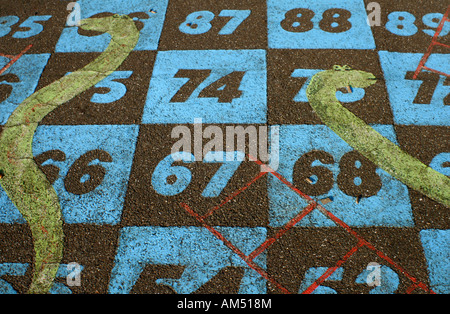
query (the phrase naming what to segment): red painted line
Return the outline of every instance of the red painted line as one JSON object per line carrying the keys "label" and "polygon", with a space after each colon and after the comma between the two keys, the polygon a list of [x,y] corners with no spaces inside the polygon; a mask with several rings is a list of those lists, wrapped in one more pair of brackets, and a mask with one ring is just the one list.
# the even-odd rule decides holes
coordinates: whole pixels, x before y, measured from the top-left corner
{"label": "red painted line", "polygon": [[48,232],[42,224],[41,226],[40,226],[42,231],[47,234],[48,234]]}
{"label": "red painted line", "polygon": [[438,45],[448,48],[450,48],[450,45],[445,44],[440,42],[434,42],[434,45]]}
{"label": "red painted line", "polygon": [[229,241],[219,232],[212,227],[207,224],[202,217],[201,217],[186,204],[184,203],[179,204],[190,214],[195,218],[206,228],[211,232],[228,247],[240,257],[245,260],[247,258],[245,254],[244,254],[236,247]]}
{"label": "red painted line", "polygon": [[260,172],[256,177],[251,180],[245,185],[241,188],[237,190],[230,195],[226,198],[219,204],[213,208],[208,212],[204,215],[200,217],[203,219],[205,219],[211,215],[218,209],[227,203],[232,199],[247,189],[255,182],[260,178],[266,174],[265,172]]}
{"label": "red painted line", "polygon": [[9,55],[0,53],[0,56],[5,57],[9,59],[11,59],[15,57],[15,55]]}
{"label": "red painted line", "polygon": [[371,244],[368,242],[357,233],[353,230],[345,223],[334,215],[319,204],[318,204],[317,208],[321,213],[325,215],[335,223],[343,228],[349,233],[358,239],[359,242],[363,242],[366,246]]}
{"label": "red painted line", "polygon": [[[353,255],[360,247],[365,246],[374,251],[380,257],[386,261],[414,283],[406,291],[411,292],[417,287],[434,294],[432,290],[412,276],[404,269],[353,230],[345,223],[323,207],[322,205],[317,203],[310,197],[302,192],[280,174],[258,160],[253,161],[266,170],[262,171],[242,188],[237,190],[204,216],[200,216],[185,203],[180,204],[187,212],[195,218],[206,228],[242,259],[246,262],[248,266],[258,272],[264,278],[269,281],[286,294],[291,292],[280,284],[263,269],[252,260],[254,259],[291,229],[302,219],[316,208],[323,214],[356,238],[359,243],[349,251],[342,259],[337,262],[335,266],[330,268],[308,288],[302,293],[311,293]],[[262,244],[247,256],[230,242],[219,232],[204,221],[204,218],[212,215],[214,211],[228,202],[246,189],[260,178],[267,172],[269,172],[310,203],[309,205],[300,212],[292,219],[276,234],[262,243]]]}
{"label": "red painted line", "polygon": [[313,202],[313,199],[309,196],[304,193],[297,188],[291,183],[286,179],[270,167],[267,165],[258,160],[253,161],[255,162],[262,167],[266,169],[266,172],[268,172],[275,176],[276,177],[282,182],[294,191],[305,199],[310,202]]}
{"label": "red painted line", "polygon": [[0,75],[2,74],[11,66],[24,54],[34,45],[30,44],[20,53],[10,60],[10,62],[3,67],[0,71]]}
{"label": "red painted line", "polygon": [[[421,70],[425,68],[425,64],[429,57],[435,44],[444,45],[442,44],[437,42],[437,38],[442,30],[444,26],[445,21],[448,20],[450,10],[450,6],[448,6],[447,10],[439,24],[439,25],[436,31],[426,52],[422,57],[416,70],[413,75],[413,79],[416,79]],[[434,70],[432,71],[441,74],[444,72],[439,72]],[[447,76],[449,76],[446,74],[442,74]]]}
{"label": "red painted line", "polygon": [[221,233],[205,222],[201,216],[200,216],[194,211],[185,203],[180,203],[180,207],[181,206],[190,214],[194,217],[207,229],[215,236],[220,240],[229,248],[240,257],[243,261],[247,263],[248,266],[256,271],[264,278],[269,281],[286,294],[290,294],[290,291],[283,286],[279,283],[263,269],[253,261],[248,259],[248,257],[240,250],[224,237]]}
{"label": "red painted line", "polygon": [[319,286],[330,276],[344,263],[362,246],[364,246],[364,243],[360,241],[356,246],[355,246],[348,252],[346,254],[342,259],[337,262],[335,266],[331,267],[321,276],[302,293],[303,294],[309,294],[311,293]]}
{"label": "red painted line", "polygon": [[253,260],[255,258],[265,250],[277,240],[280,238],[288,231],[293,227],[316,207],[316,203],[314,203],[309,205],[300,212],[292,219],[274,236],[268,239],[264,242],[248,256],[249,260]]}
{"label": "red painted line", "polygon": [[430,293],[431,294],[436,294],[436,293],[427,287],[422,283],[412,283],[407,289],[405,293],[408,294],[409,294],[417,288],[419,288],[425,291]]}
{"label": "red painted line", "polygon": [[448,20],[450,9],[450,5],[449,5],[446,12],[445,12],[443,17],[438,26],[434,35],[432,39],[432,41],[436,41],[437,39],[437,38],[442,30],[446,21],[447,20]]}
{"label": "red painted line", "polygon": [[449,77],[450,77],[450,74],[447,74],[443,72],[437,70],[424,66],[422,66],[422,70],[423,69],[433,72],[437,73],[441,75],[443,75]]}
{"label": "red painted line", "polygon": [[[375,248],[371,243],[366,240],[353,230],[345,223],[323,207],[322,205],[317,203],[316,208],[339,226],[343,228],[357,239],[358,239],[358,246],[364,245],[376,252],[376,254],[385,260],[399,271],[404,274],[407,278],[417,284],[424,289],[432,292],[432,290],[426,287],[423,283],[419,282],[416,278],[412,276],[404,269],[396,263],[381,251]],[[312,200],[309,196],[303,197],[306,195],[296,188],[286,179],[281,175],[272,169],[270,169],[270,173],[276,177],[282,182],[289,186],[295,192],[307,200]],[[266,166],[259,161],[258,164]],[[353,254],[354,252],[350,253]]]}
{"label": "red painted line", "polygon": [[376,252],[377,255],[382,258],[389,263],[393,267],[397,269],[398,271],[404,275],[416,285],[426,291],[433,293],[432,289],[428,288],[425,284],[419,281],[414,277],[411,275],[402,267],[395,262],[389,257],[381,251],[377,249],[372,245],[368,246],[368,248]]}
{"label": "red painted line", "polygon": [[413,284],[412,284],[407,288],[406,293],[407,294],[409,294],[418,287],[417,286],[414,282]]}
{"label": "red painted line", "polygon": [[403,274],[410,280],[415,283],[419,284],[421,287],[425,287],[424,291],[429,289],[423,283],[419,282],[416,278],[409,274],[406,270],[396,263],[390,258],[385,254],[369,242],[363,238],[346,224],[338,218],[324,208],[318,203],[317,209],[326,215],[337,224],[342,227],[348,232],[357,238],[359,242],[363,244],[370,249],[374,251],[378,256],[382,258]]}

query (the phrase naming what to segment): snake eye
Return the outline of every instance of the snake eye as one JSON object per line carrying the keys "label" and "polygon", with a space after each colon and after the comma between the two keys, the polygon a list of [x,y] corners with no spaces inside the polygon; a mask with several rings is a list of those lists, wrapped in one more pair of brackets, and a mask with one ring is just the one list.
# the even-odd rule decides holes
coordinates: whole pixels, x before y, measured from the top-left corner
{"label": "snake eye", "polygon": [[351,71],[352,69],[350,66],[346,65],[345,64],[342,68],[346,71]]}
{"label": "snake eye", "polygon": [[128,17],[134,20],[136,25],[136,27],[139,31],[145,26],[143,22],[140,20],[144,19],[148,19],[150,18],[149,15],[143,12],[135,12],[129,14]]}

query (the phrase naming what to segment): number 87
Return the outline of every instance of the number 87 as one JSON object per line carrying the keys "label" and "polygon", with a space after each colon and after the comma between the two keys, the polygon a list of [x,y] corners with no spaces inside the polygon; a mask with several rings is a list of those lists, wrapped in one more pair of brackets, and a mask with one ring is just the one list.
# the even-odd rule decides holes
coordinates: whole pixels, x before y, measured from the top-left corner
{"label": "number 87", "polygon": [[[198,11],[192,13],[187,16],[185,21],[179,25],[179,30],[184,33],[192,35],[196,35],[205,33],[209,31],[212,27],[211,22],[215,17],[214,13],[207,11]],[[250,15],[251,11],[249,10],[222,10],[219,14],[220,17],[231,17],[227,24],[219,31],[218,35],[228,35],[232,34],[243,21]]]}

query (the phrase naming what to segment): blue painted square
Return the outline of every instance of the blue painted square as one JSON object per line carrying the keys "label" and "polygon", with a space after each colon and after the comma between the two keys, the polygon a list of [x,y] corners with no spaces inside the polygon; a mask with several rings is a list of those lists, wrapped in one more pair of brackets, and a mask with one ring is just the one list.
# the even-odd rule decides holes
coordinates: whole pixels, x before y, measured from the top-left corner
{"label": "blue painted square", "polygon": [[[26,54],[21,57],[0,76],[0,85],[9,85],[12,87],[11,92],[7,99],[0,103],[0,125],[4,125],[7,121],[9,117],[21,102],[34,93],[35,90],[43,70],[47,63],[50,56],[50,54]],[[15,81],[8,82],[1,77],[6,74],[11,74],[17,76],[19,82],[13,82]],[[4,67],[10,60],[10,59],[0,56],[0,69]]]}
{"label": "blue painted square", "polygon": [[[339,188],[337,182],[337,177],[340,171],[339,162],[344,154],[353,150],[349,145],[327,127],[323,125],[281,125],[280,130],[280,151],[278,172],[290,182],[293,182],[293,171],[295,163],[302,155],[313,150],[319,150],[331,154],[334,160],[333,164],[323,164],[317,160],[312,162],[311,167],[321,166],[330,170],[333,175],[333,184],[331,189],[323,195],[312,197],[317,200],[331,196],[334,200],[324,207],[348,225],[361,227],[372,226],[401,227],[414,226],[408,190],[406,186],[380,169],[376,168],[376,174],[380,177],[382,186],[376,195],[364,198],[357,205],[354,197],[343,193]],[[270,212],[270,226],[283,226],[307,205],[302,198],[274,176],[269,176],[268,189]],[[318,211],[314,210],[299,222],[298,225],[319,227],[336,226],[333,222]],[[373,128],[390,140],[396,143],[396,136],[392,126],[388,125],[377,125]]]}
{"label": "blue painted square", "polygon": [[431,289],[436,293],[445,294],[450,294],[450,269],[449,265],[450,259],[450,230],[443,230],[432,229],[428,230],[422,230],[420,233],[421,241],[424,249],[424,253],[427,261]]}
{"label": "blue painted square", "polygon": [[[200,50],[198,51],[168,51],[158,52],[155,63],[142,119],[142,123],[193,123],[195,118],[202,118],[204,123],[265,123],[267,110],[266,91],[266,52],[262,50]],[[198,97],[201,91],[206,87],[234,71],[240,71],[245,72],[240,82],[239,89],[242,93],[230,102],[219,102],[218,97]],[[171,102],[172,98],[189,79],[175,76],[179,69],[196,70],[211,70],[210,75],[200,83],[185,102]]]}
{"label": "blue painted square", "polygon": [[[202,227],[171,227],[150,226],[146,227],[127,227],[122,229],[114,267],[111,273],[111,280],[109,284],[109,293],[115,294],[122,293],[129,293],[139,278],[146,265],[177,265],[185,267],[180,279],[158,278],[155,283],[170,286],[179,294],[190,294],[209,281],[225,267],[244,267],[244,275],[241,279],[239,293],[248,294],[256,294],[266,293],[266,280],[258,273],[249,267],[246,262],[207,229]],[[248,255],[266,240],[266,228],[214,227],[220,233],[244,254]],[[263,252],[255,258],[254,262],[262,268],[266,269],[266,252]]]}
{"label": "blue painted square", "polygon": [[[110,0],[106,1],[98,0],[80,0],[76,2],[80,5],[81,19],[88,18],[100,13],[107,12],[115,14],[129,14],[141,12],[147,14],[148,18],[140,18],[134,17],[134,19],[142,22],[144,26],[140,31],[140,38],[134,50],[155,50],[157,49],[165,18],[168,0],[149,1],[143,0],[129,0],[125,1],[119,0]],[[103,34],[96,36],[83,36],[78,34],[78,27],[65,27],[55,48],[55,52],[101,52],[105,50],[110,41],[110,34]],[[155,13],[149,12],[153,9]]]}
{"label": "blue painted square", "polygon": [[[33,143],[33,155],[35,156],[50,150],[61,150],[66,156],[64,161],[48,160],[41,165],[51,164],[59,168],[59,176],[53,185],[59,197],[64,221],[68,223],[117,224],[120,220],[135,148],[138,132],[138,125],[87,125],[83,126],[41,126],[37,129]],[[69,170],[73,165],[83,154],[96,149],[102,150],[111,156],[112,162],[101,162],[97,159],[90,161],[78,171],[85,171],[90,165],[99,165],[105,169],[105,175],[100,184],[91,191],[79,195],[68,192],[64,181],[68,174]],[[25,222],[20,214],[2,190],[0,194],[0,223],[6,223]],[[85,175],[79,180],[90,180],[89,175]]]}
{"label": "blue painted square", "polygon": [[375,44],[371,29],[367,22],[367,15],[363,0],[353,0],[329,1],[319,0],[315,1],[301,0],[268,0],[267,6],[268,12],[268,36],[269,48],[294,49],[375,49]]}
{"label": "blue painted square", "polygon": [[[450,85],[446,82],[446,77],[441,75],[438,81],[434,82],[428,77],[425,83],[421,79],[412,80],[407,74],[411,75],[416,69],[423,55],[420,53],[402,53],[396,52],[380,51],[379,54],[389,96],[390,102],[393,112],[393,116],[395,124],[414,125],[431,125],[450,126],[450,106],[444,104],[444,98],[448,96],[450,92]],[[440,54],[432,53],[427,61],[426,66],[442,72],[450,74],[450,54]],[[413,103],[419,93],[433,94],[428,104]],[[424,70],[422,73],[432,73]]]}

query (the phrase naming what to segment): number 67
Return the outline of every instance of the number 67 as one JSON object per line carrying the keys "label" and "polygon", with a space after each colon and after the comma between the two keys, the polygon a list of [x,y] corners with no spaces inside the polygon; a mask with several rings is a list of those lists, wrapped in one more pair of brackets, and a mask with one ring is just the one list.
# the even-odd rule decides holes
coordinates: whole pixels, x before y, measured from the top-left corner
{"label": "number 67", "polygon": [[[167,156],[157,165],[152,175],[151,183],[153,187],[158,194],[169,196],[174,196],[184,191],[188,186],[192,179],[192,174],[190,170],[183,166],[173,166],[174,161],[182,161],[186,163],[191,163],[195,158],[193,154],[185,152],[178,152]],[[223,162],[222,166],[216,172],[202,193],[202,197],[215,197],[219,195],[244,159],[244,152],[234,151],[236,152],[208,152],[203,161],[207,163]],[[169,182],[168,179],[173,176],[177,179],[173,182]],[[230,154],[234,155],[233,159],[229,158]]]}

